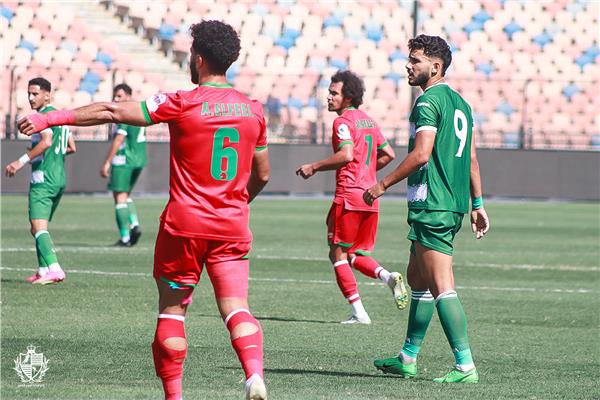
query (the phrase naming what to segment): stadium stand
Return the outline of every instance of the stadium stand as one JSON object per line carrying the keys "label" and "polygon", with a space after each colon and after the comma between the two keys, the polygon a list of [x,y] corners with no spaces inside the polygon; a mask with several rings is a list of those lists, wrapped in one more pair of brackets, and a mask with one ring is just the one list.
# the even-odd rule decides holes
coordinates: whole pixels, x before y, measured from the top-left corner
{"label": "stadium stand", "polygon": [[[271,141],[294,142],[326,142],[334,115],[323,111],[330,75],[340,68],[351,68],[363,76],[367,87],[364,109],[379,122],[388,138],[399,144],[406,144],[411,91],[404,81],[408,42],[413,30],[412,2],[373,2],[365,0],[349,2],[279,1],[269,0],[254,4],[229,0],[213,3],[188,0],[162,0],[150,2],[132,2],[124,0],[102,0],[96,5],[115,17],[112,23],[121,25],[144,40],[160,56],[167,56],[183,74],[187,71],[189,41],[187,30],[190,24],[203,19],[224,19],[241,33],[242,53],[227,75],[235,86],[266,104],[269,99],[274,104],[269,113],[276,122],[271,124]],[[443,36],[453,48],[453,62],[448,72],[448,82],[473,104],[478,144],[483,147],[521,147],[563,149],[599,149],[600,133],[598,114],[600,99],[595,95],[600,75],[600,49],[598,45],[599,2],[558,0],[550,2],[510,0],[449,1],[436,0],[419,0],[417,31]],[[2,83],[2,91],[16,93],[12,111],[29,109],[22,88],[30,77],[42,72],[56,83],[56,106],[75,106],[88,101],[109,100],[114,79],[123,79],[136,89],[136,97],[143,98],[159,90],[171,90],[169,77],[151,69],[155,62],[135,63],[131,57],[92,29],[78,16],[76,9],[65,10],[55,2],[39,1],[5,1],[0,8],[0,22],[7,51],[5,58],[15,81]],[[1,108],[4,115],[9,111],[8,97],[3,96]],[[156,131],[154,139],[165,140],[164,131]],[[95,134],[86,138],[104,137],[105,133]]]}

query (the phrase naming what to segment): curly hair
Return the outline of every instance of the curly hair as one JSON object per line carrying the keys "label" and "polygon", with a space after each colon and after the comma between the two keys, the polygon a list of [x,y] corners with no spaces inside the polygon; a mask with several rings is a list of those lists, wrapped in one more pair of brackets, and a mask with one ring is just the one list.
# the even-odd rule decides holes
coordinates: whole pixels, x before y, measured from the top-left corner
{"label": "curly hair", "polygon": [[422,34],[408,41],[408,47],[411,52],[415,50],[422,49],[427,57],[435,57],[443,61],[442,76],[444,76],[447,69],[450,65],[452,60],[452,54],[449,46],[445,40],[438,36],[430,36]]}
{"label": "curly hair", "polygon": [[46,79],[42,77],[37,77],[32,79],[28,82],[28,86],[36,85],[40,87],[40,89],[44,90],[48,92],[51,92],[51,83]]}
{"label": "curly hair", "polygon": [[342,90],[342,94],[344,98],[349,98],[352,100],[351,103],[353,107],[358,108],[363,102],[363,97],[365,90],[364,84],[361,78],[360,78],[354,73],[348,70],[343,71],[337,71],[331,78],[331,82],[334,83],[343,82]]}
{"label": "curly hair", "polygon": [[204,21],[204,20],[199,23],[190,25],[190,33],[193,39],[192,46],[193,50],[203,58],[207,63],[211,72],[220,75],[225,74],[230,65],[238,59],[241,47],[240,40],[236,31],[229,25],[216,20]]}
{"label": "curly hair", "polygon": [[131,96],[132,94],[132,88],[128,85],[126,83],[122,83],[117,85],[116,85],[113,90],[113,93],[115,93],[120,90],[123,90],[127,95]]}

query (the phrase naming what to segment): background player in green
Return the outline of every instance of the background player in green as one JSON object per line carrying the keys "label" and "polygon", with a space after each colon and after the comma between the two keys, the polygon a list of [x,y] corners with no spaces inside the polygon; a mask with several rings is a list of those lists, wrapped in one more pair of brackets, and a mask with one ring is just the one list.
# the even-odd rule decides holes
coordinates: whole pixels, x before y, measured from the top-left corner
{"label": "background player in green", "polygon": [[[117,226],[120,234],[120,238],[115,244],[119,246],[131,246],[136,244],[141,235],[138,217],[135,206],[130,194],[147,161],[145,127],[134,126],[121,123],[116,125],[111,146],[100,172],[101,176],[105,178],[110,176],[108,187],[113,193]],[[114,87],[113,94],[113,99],[116,103],[131,100],[132,90],[127,84],[122,83]]]}
{"label": "background player in green", "polygon": [[441,324],[455,356],[456,366],[451,372],[433,381],[476,383],[480,379],[474,364],[468,340],[466,315],[455,291],[452,267],[453,239],[461,226],[464,214],[469,211],[469,194],[472,200],[471,224],[478,240],[489,231],[489,220],[483,207],[481,181],[475,146],[473,142],[471,109],[467,102],[444,82],[444,75],[452,60],[450,48],[442,38],[434,36],[420,35],[408,42],[410,52],[407,66],[408,84],[421,87],[423,93],[416,101],[410,116],[411,127],[408,154],[396,169],[364,193],[364,200],[369,204],[385,193],[387,188],[408,177],[408,222],[411,227],[408,237],[412,242],[407,277],[413,292],[405,343],[398,357],[375,360],[375,367],[385,372],[412,378],[417,374],[417,357],[428,326],[436,306]]}
{"label": "background player in green", "polygon": [[[29,192],[29,214],[31,233],[35,237],[36,250],[38,261],[38,271],[27,279],[28,282],[42,285],[61,282],[65,279],[65,274],[58,262],[56,252],[48,230],[48,222],[52,220],[53,215],[59,203],[66,185],[66,176],[64,168],[64,155],[76,152],[75,142],[66,126],[57,126],[52,128],[48,128],[32,135],[32,147],[18,159],[7,165],[5,169],[6,176],[11,177],[27,163],[31,163],[32,169]],[[32,109],[43,114],[56,109],[50,105],[51,95],[51,83],[46,79],[39,77],[28,81],[28,99]]]}

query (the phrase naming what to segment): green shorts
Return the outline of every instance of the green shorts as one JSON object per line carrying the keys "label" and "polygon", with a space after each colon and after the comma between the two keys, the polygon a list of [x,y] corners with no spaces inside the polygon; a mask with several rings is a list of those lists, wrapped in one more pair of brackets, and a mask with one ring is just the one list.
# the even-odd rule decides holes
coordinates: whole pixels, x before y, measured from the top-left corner
{"label": "green shorts", "polygon": [[411,228],[407,238],[414,242],[411,246],[411,254],[415,255],[414,241],[418,241],[423,246],[448,255],[453,255],[453,241],[455,236],[461,228],[464,214],[450,211],[435,211],[429,210],[409,209],[407,221]]}
{"label": "green shorts", "polygon": [[54,213],[59,204],[65,188],[64,186],[60,187],[49,186],[44,184],[36,184],[34,185],[30,185],[29,194],[29,216],[30,220],[37,219],[41,219],[51,221]]}
{"label": "green shorts", "polygon": [[112,166],[111,169],[110,179],[108,185],[108,189],[114,192],[131,192],[143,169],[142,167],[136,168],[125,166]]}

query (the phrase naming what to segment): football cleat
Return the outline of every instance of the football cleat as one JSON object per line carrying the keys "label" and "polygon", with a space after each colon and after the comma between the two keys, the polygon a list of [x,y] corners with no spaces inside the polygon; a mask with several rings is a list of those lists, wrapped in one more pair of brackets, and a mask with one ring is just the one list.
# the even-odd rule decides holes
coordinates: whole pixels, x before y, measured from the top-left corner
{"label": "football cleat", "polygon": [[138,225],[135,226],[130,229],[130,245],[132,246],[136,245],[138,241],[142,234],[140,229]]}
{"label": "football cleat", "polygon": [[123,241],[119,239],[114,245],[116,247],[131,247],[132,245],[130,241],[126,242]]}
{"label": "football cleat", "polygon": [[479,375],[475,367],[471,370],[464,372],[457,369],[454,369],[442,377],[433,379],[434,382],[441,383],[479,383]]}
{"label": "football cleat", "polygon": [[361,316],[351,315],[348,320],[341,321],[341,324],[371,324],[371,321],[368,315]]}
{"label": "football cleat", "polygon": [[405,309],[408,304],[409,300],[409,296],[404,283],[402,275],[398,272],[392,272],[388,281],[387,284],[391,289],[393,294],[394,300],[398,309],[401,310]]}
{"label": "football cleat", "polygon": [[246,400],[267,400],[267,393],[265,384],[263,378],[256,374],[253,374],[246,382],[245,386],[246,396]]}
{"label": "football cleat", "polygon": [[32,282],[35,285],[43,285],[59,283],[65,279],[66,275],[61,269],[60,271],[50,271],[46,274],[38,279]]}
{"label": "football cleat", "polygon": [[387,374],[392,374],[399,375],[404,378],[412,378],[416,376],[417,372],[417,363],[413,362],[408,364],[403,364],[399,357],[391,357],[393,358],[381,359],[376,359],[374,362],[374,366],[379,370]]}
{"label": "football cleat", "polygon": [[32,283],[40,278],[42,278],[41,277],[37,271],[36,273],[32,275],[27,278],[26,279],[27,282]]}

